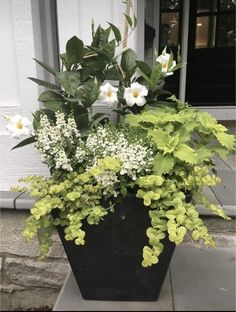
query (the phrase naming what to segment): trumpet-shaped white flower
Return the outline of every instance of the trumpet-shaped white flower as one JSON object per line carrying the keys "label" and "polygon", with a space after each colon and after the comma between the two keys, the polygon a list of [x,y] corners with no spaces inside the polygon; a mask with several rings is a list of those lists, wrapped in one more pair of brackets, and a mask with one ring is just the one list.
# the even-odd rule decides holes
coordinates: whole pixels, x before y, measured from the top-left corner
{"label": "trumpet-shaped white flower", "polygon": [[165,50],[164,50],[161,55],[157,57],[156,61],[160,63],[161,63],[162,67],[162,71],[165,75],[166,76],[173,75],[173,71],[170,71],[176,66],[176,62],[174,59],[173,61],[170,68],[169,67],[169,71],[168,69],[170,58],[170,54],[165,52]]}
{"label": "trumpet-shaped white flower", "polygon": [[139,106],[143,106],[146,102],[145,96],[149,95],[148,94],[148,91],[146,87],[142,85],[137,82],[134,83],[133,82],[129,88],[125,88],[124,95],[124,97],[128,106],[132,106],[135,104],[137,104]]}
{"label": "trumpet-shaped white flower", "polygon": [[26,136],[30,134],[30,127],[32,123],[28,120],[29,119],[18,114],[16,114],[16,115],[9,119],[8,123],[6,126],[6,128],[11,135],[11,137],[19,138],[22,136],[26,135]]}
{"label": "trumpet-shaped white flower", "polygon": [[104,102],[108,103],[109,106],[111,106],[115,103],[118,102],[117,94],[118,90],[118,88],[114,87],[109,83],[106,83],[106,84],[100,87],[100,91],[99,98]]}

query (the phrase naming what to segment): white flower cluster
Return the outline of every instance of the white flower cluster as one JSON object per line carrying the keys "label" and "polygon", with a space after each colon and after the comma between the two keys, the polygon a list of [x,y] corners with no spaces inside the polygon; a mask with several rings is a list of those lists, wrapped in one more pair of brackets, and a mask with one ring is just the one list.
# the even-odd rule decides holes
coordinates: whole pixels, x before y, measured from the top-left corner
{"label": "white flower cluster", "polygon": [[76,126],[74,118],[70,117],[66,120],[64,113],[56,112],[55,116],[56,118],[55,124],[50,123],[49,119],[46,115],[42,115],[40,119],[40,125],[38,131],[37,129],[36,138],[37,140],[36,147],[41,154],[41,158],[43,162],[47,163],[49,166],[53,166],[57,169],[62,169],[72,171],[71,161],[67,155],[66,150],[69,145],[77,144],[78,140],[80,140],[80,134]]}
{"label": "white flower cluster", "polygon": [[98,126],[96,133],[95,131],[89,135],[85,144],[87,152],[91,154],[91,165],[96,165],[98,159],[104,158],[110,156],[115,158],[121,160],[122,164],[121,166],[120,175],[126,175],[135,180],[140,173],[144,171],[146,172],[150,170],[151,164],[153,160],[152,154],[152,150],[148,147],[145,144],[142,140],[135,140],[132,144],[121,130],[117,131],[113,131],[107,127]]}

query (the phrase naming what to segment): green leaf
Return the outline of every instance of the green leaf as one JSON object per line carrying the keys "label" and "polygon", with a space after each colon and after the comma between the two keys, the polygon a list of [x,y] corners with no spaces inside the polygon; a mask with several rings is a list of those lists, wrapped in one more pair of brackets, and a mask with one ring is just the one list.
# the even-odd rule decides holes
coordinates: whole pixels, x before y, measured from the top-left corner
{"label": "green leaf", "polygon": [[64,104],[64,100],[62,96],[59,94],[53,91],[44,91],[40,96],[38,99],[38,101],[43,102],[45,108],[55,111],[62,110]]}
{"label": "green leaf", "polygon": [[132,28],[133,22],[130,16],[124,13],[124,15],[130,27]]}
{"label": "green leaf", "polygon": [[66,72],[60,72],[57,74],[57,78],[59,82],[65,90],[69,95],[75,96],[75,95],[80,84],[80,73],[78,72],[70,72],[64,71]]}
{"label": "green leaf", "polygon": [[150,78],[150,83],[149,83],[152,90],[156,87],[158,80],[161,78],[162,74],[162,67],[160,63],[159,63],[155,65],[152,71]]}
{"label": "green leaf", "polygon": [[224,132],[214,132],[214,134],[220,144],[225,147],[229,150],[233,150],[234,148],[235,140],[235,136],[230,134],[228,134]]}
{"label": "green leaf", "polygon": [[148,76],[139,68],[138,67],[138,71],[140,74],[142,76],[149,86],[150,86],[150,80]]}
{"label": "green leaf", "polygon": [[224,147],[220,145],[215,145],[211,146],[212,153],[213,152],[220,157],[224,159],[226,158],[229,153],[229,151]]}
{"label": "green leaf", "polygon": [[183,143],[181,144],[179,144],[179,145],[175,152],[174,151],[174,156],[181,160],[191,164],[193,164],[197,163],[198,157],[198,156],[192,148],[187,145]]}
{"label": "green leaf", "polygon": [[160,129],[155,129],[150,131],[149,130],[149,135],[152,139],[152,141],[156,144],[157,148],[163,151],[165,155],[167,153],[172,153],[175,149],[179,141],[178,135],[174,136],[172,136],[167,132]]}
{"label": "green leaf", "polygon": [[46,81],[41,80],[36,78],[28,77],[28,79],[29,79],[41,86],[45,87],[52,90],[60,90],[60,88],[56,85]]}
{"label": "green leaf", "polygon": [[153,169],[155,174],[160,175],[168,173],[173,169],[175,161],[173,157],[170,155],[169,154],[163,155],[159,153],[155,156],[153,164]]}
{"label": "green leaf", "polygon": [[198,156],[198,161],[201,162],[205,161],[210,159],[213,154],[212,150],[206,147],[207,146],[204,146],[200,147],[200,148],[196,150],[196,152]]}
{"label": "green leaf", "polygon": [[109,22],[107,23],[110,25],[115,37],[116,41],[119,43],[121,40],[122,39],[120,31],[115,25]]}
{"label": "green leaf", "polygon": [[137,66],[145,75],[149,76],[151,74],[152,70],[145,62],[141,61],[136,61]]}
{"label": "green leaf", "polygon": [[31,137],[25,139],[13,147],[11,150],[21,147],[25,146],[26,145],[31,144],[35,142],[36,142],[36,140],[35,136],[31,136]]}
{"label": "green leaf", "polygon": [[78,126],[79,130],[83,130],[88,128],[89,122],[89,118],[88,113],[84,113],[80,114],[76,116],[75,117],[76,123]]}
{"label": "green leaf", "polygon": [[53,75],[56,76],[57,71],[53,69],[53,68],[46,64],[34,58],[33,58],[36,62],[49,72]]}
{"label": "green leaf", "polygon": [[133,28],[135,29],[137,25],[137,17],[134,15],[133,14],[133,19],[134,23]]}
{"label": "green leaf", "polygon": [[67,64],[69,68],[74,64],[76,64],[78,63],[82,60],[84,52],[84,45],[82,40],[81,40],[75,36],[74,36],[70,39],[69,39],[66,45]]}
{"label": "green leaf", "polygon": [[136,60],[137,56],[135,52],[131,49],[128,49],[122,54],[121,63],[122,70],[126,73],[128,79],[129,78],[134,74],[137,65],[136,64]]}

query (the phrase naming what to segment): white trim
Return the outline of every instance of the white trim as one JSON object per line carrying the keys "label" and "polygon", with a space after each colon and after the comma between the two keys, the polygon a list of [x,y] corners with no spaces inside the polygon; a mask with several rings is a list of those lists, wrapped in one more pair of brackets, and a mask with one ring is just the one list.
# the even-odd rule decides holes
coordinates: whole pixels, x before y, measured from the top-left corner
{"label": "white trim", "polygon": [[136,53],[139,60],[144,60],[144,39],[145,19],[145,1],[143,0],[138,0],[134,1],[134,12],[137,18],[137,27],[134,33],[134,49]]}
{"label": "white trim", "polygon": [[179,97],[181,101],[185,101],[186,89],[186,83],[187,69],[188,49],[188,44],[189,24],[190,0],[184,0],[183,3],[183,13],[182,30],[182,34],[181,39],[182,37],[181,48],[181,61],[182,63],[186,63],[186,65],[181,68],[180,73],[179,92]]}
{"label": "white trim", "polygon": [[155,37],[153,43],[153,52],[154,52],[156,48],[157,53],[159,49],[159,34],[160,16],[160,2],[159,0],[155,0],[154,3],[153,14],[154,12],[153,25],[153,26],[155,30]]}
{"label": "white trim", "polygon": [[200,110],[201,111],[207,112],[211,114],[218,120],[236,120],[236,108],[231,106],[219,106],[215,107],[207,106],[194,106],[194,108],[196,108]]}

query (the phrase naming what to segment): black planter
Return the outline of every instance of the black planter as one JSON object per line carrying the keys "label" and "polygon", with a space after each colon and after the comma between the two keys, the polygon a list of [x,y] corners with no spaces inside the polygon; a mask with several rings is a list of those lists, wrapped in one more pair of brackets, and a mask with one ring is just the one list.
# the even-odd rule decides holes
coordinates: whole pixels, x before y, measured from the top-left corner
{"label": "black planter", "polygon": [[[150,219],[148,213],[148,208],[143,205],[142,201],[134,197],[126,197],[122,204],[116,207],[114,213],[110,213],[97,225],[89,225],[86,223],[83,227],[86,233],[84,246],[77,246],[71,241],[64,240],[64,229],[58,226],[58,231],[73,272],[81,292],[84,299],[93,300],[139,301],[156,301],[159,296],[175,246],[175,245],[166,238],[163,241],[165,248],[159,259],[159,263],[148,268],[144,268],[141,266],[143,246],[148,244],[148,239],[146,235],[146,230],[150,225]],[[56,217],[58,213],[55,209],[52,216]]]}

